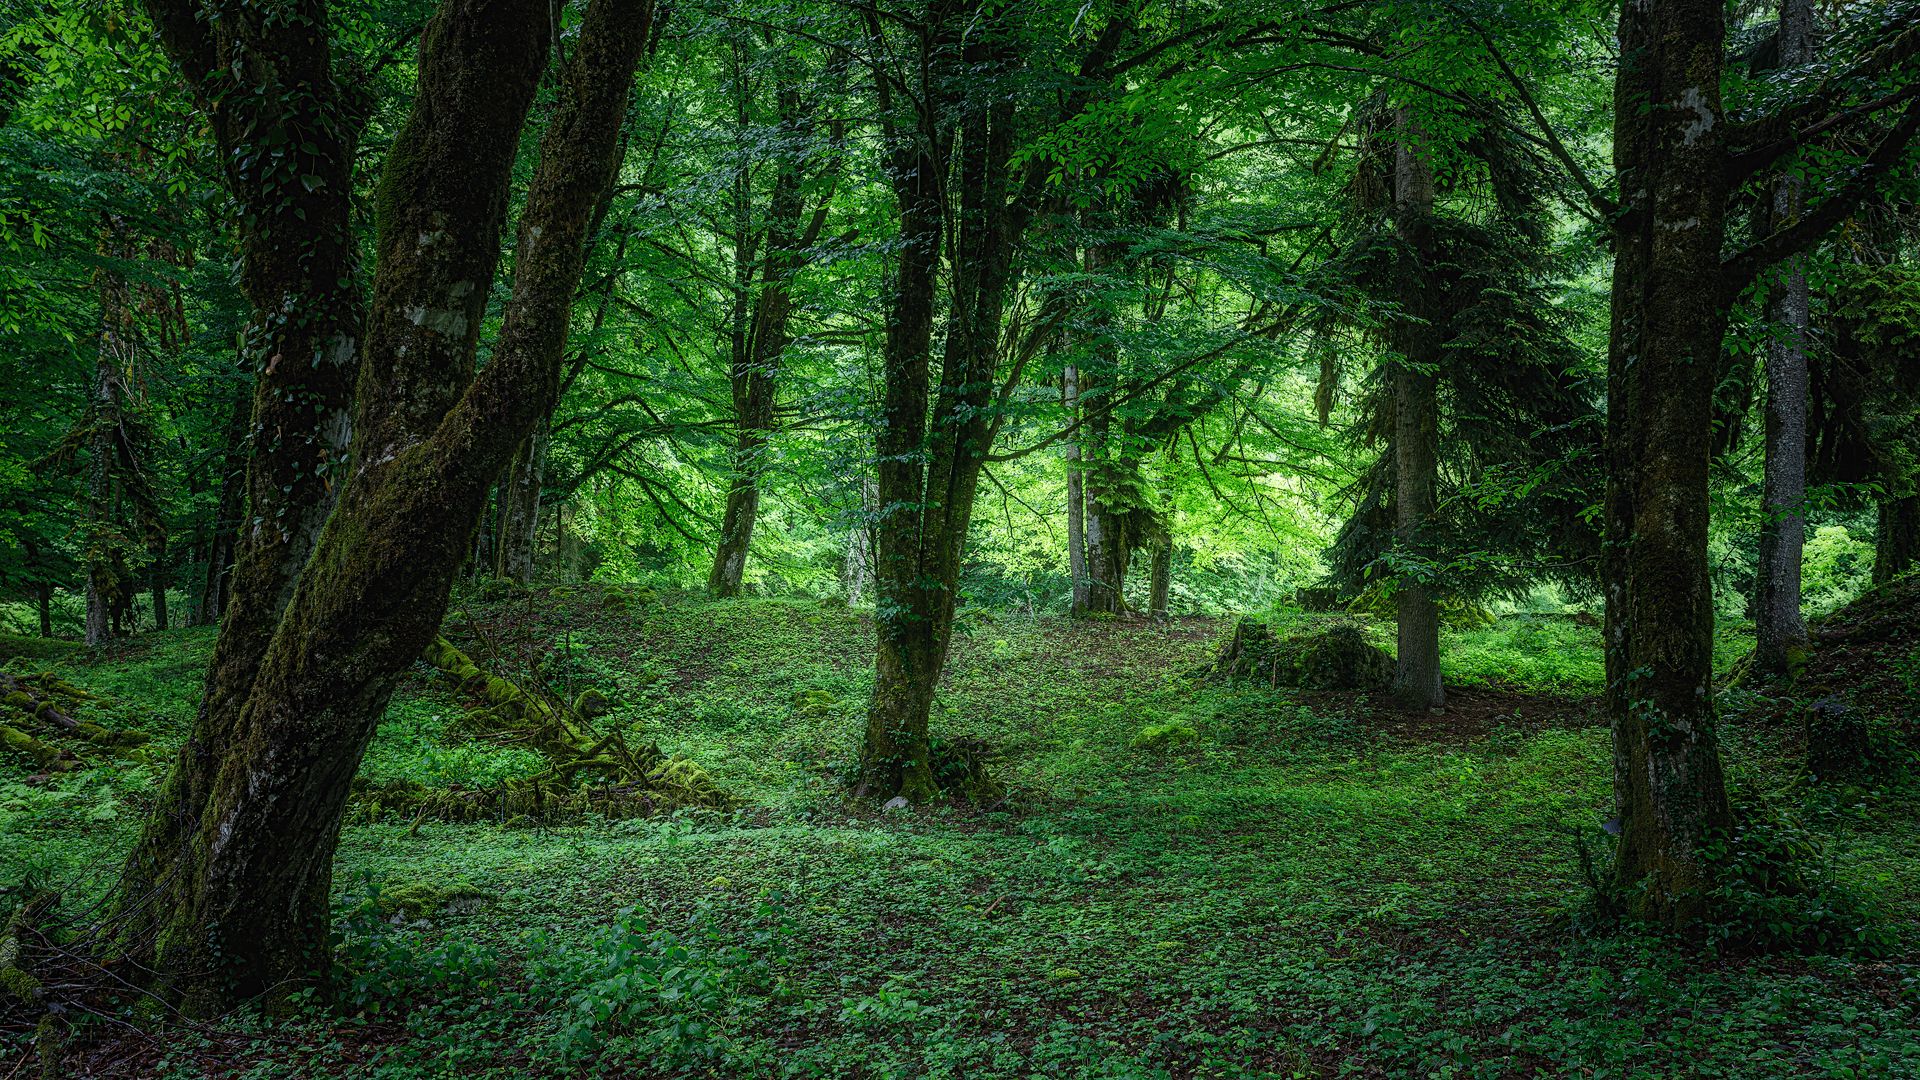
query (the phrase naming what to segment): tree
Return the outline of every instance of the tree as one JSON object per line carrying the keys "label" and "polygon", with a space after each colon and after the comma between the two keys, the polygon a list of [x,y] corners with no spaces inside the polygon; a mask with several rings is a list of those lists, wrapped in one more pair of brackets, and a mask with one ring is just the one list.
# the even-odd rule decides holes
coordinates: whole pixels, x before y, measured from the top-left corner
{"label": "tree", "polygon": [[1703,915],[1714,878],[1707,840],[1730,825],[1731,813],[1719,751],[1712,680],[1713,610],[1707,557],[1708,489],[1714,382],[1729,307],[1765,267],[1804,249],[1847,215],[1900,160],[1920,123],[1920,103],[1911,103],[1849,181],[1820,204],[1734,254],[1723,257],[1730,189],[1802,142],[1806,134],[1875,111],[1839,109],[1833,85],[1737,128],[1727,123],[1721,97],[1726,8],[1709,0],[1657,0],[1623,6],[1619,27],[1621,62],[1615,84],[1614,155],[1620,203],[1613,218],[1614,264],[1608,372],[1608,483],[1603,571],[1606,607],[1607,708],[1613,731],[1616,811],[1620,838],[1615,870],[1620,885],[1633,888],[1640,915],[1669,926],[1687,925]]}
{"label": "tree", "polygon": [[[1764,476],[1757,593],[1755,603],[1755,668],[1762,673],[1782,674],[1795,670],[1804,659],[1807,641],[1800,583],[1805,534],[1807,439],[1807,358],[1811,321],[1808,277],[1803,255],[1788,256],[1768,293],[1766,312],[1771,331],[1765,354],[1766,407]],[[1782,0],[1775,37],[1780,67],[1798,68],[1813,61],[1814,15],[1811,0]],[[1805,200],[1804,181],[1790,173],[1777,180],[1769,213],[1761,218],[1768,230],[1792,224],[1800,216]]]}
{"label": "tree", "polygon": [[[962,556],[979,479],[998,428],[994,406],[1002,398],[1003,318],[1020,269],[1015,256],[1045,197],[1049,170],[1045,157],[1015,168],[1016,141],[1036,123],[1075,117],[1116,74],[1108,68],[1135,34],[1130,13],[1114,13],[1066,69],[1051,73],[1064,88],[1058,96],[1037,92],[1021,62],[1032,62],[1013,12],[990,5],[939,0],[907,20],[908,63],[875,67],[876,96],[881,109],[887,174],[897,202],[900,228],[883,352],[882,411],[876,438],[878,509],[874,526],[878,638],[875,685],[861,753],[860,791],[921,801],[939,793],[928,723],[934,695],[950,642]],[[936,389],[931,362],[944,238],[952,235],[951,276]],[[890,48],[877,13],[867,23],[876,59]]]}
{"label": "tree", "polygon": [[[473,372],[518,140],[549,54],[550,10],[524,0],[445,0],[422,30],[417,101],[391,148],[377,197],[378,258],[364,335],[350,275],[315,274],[317,265],[344,272],[351,152],[324,8],[234,5],[209,21],[194,0],[154,0],[148,9],[183,74],[196,84],[229,160],[232,191],[242,210],[243,269],[266,342],[254,419],[286,421],[278,441],[254,447],[254,520],[285,503],[260,493],[257,478],[319,454],[340,504],[320,522],[310,558],[289,571],[280,562],[324,500],[311,499],[243,553],[201,713],[116,888],[118,940],[127,958],[155,971],[189,1011],[204,1013],[314,976],[326,957],[332,858],[350,781],[396,679],[434,636],[491,484],[552,402],[591,215],[616,169],[617,132],[653,12],[647,0],[593,0],[566,64],[519,225],[513,286],[489,364]],[[351,425],[307,399],[352,375],[360,388]],[[286,416],[271,395],[297,392],[306,411]],[[337,469],[331,455],[350,446],[351,468]],[[281,156],[250,152],[270,145],[296,148]]]}

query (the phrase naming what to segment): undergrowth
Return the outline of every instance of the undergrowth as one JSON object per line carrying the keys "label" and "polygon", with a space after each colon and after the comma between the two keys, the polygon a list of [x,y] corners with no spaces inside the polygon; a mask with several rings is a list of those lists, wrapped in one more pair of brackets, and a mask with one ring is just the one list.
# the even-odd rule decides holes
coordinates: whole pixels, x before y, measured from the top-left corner
{"label": "undergrowth", "polygon": [[[606,605],[587,590],[467,604],[504,666],[533,659],[559,689],[605,691],[603,723],[704,764],[744,805],[650,818],[509,827],[384,819],[349,824],[338,853],[339,979],[291,1017],[236,1016],[209,1028],[103,1041],[72,1069],[108,1076],[384,1077],[661,1076],[921,1077],[1670,1076],[1863,1076],[1920,1076],[1920,841],[1916,792],[1895,782],[1809,787],[1795,782],[1792,738],[1733,709],[1725,735],[1730,771],[1793,818],[1728,838],[1733,881],[1776,879],[1757,895],[1727,894],[1750,929],[1708,951],[1629,928],[1595,936],[1568,924],[1587,890],[1567,833],[1598,834],[1612,796],[1606,730],[1582,719],[1598,665],[1596,630],[1553,615],[1448,632],[1449,677],[1501,687],[1503,706],[1454,729],[1447,714],[1410,730],[1364,695],[1308,694],[1196,678],[1229,625],[1210,621],[1103,622],[973,611],[956,642],[934,719],[942,736],[989,746],[1005,803],[882,813],[845,795],[871,678],[872,630],[865,616],[809,601],[656,599]],[[0,765],[0,872],[31,871],[81,908],[112,879],[162,765],[105,766],[38,784]],[[21,660],[97,691],[122,725],[153,733],[164,756],[184,733],[210,637],[199,631],[139,639],[98,664],[73,654]],[[362,770],[384,780],[477,785],[535,768],[525,750],[476,744],[455,728],[448,691],[423,671],[401,685]],[[1771,897],[1796,890],[1817,903],[1773,911]],[[1815,842],[1825,861],[1790,860]],[[0,1034],[0,1060],[23,1047]]]}

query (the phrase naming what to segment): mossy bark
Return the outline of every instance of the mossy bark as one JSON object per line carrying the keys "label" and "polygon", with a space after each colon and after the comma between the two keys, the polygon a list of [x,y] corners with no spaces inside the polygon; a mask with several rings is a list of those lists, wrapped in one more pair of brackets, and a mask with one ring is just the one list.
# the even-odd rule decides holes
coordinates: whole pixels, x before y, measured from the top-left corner
{"label": "mossy bark", "polygon": [[1682,927],[1701,916],[1714,875],[1704,850],[1706,837],[1732,820],[1719,751],[1712,682],[1713,610],[1707,561],[1708,487],[1714,379],[1726,318],[1719,283],[1725,230],[1724,117],[1719,100],[1725,13],[1718,0],[1666,0],[1624,6],[1620,20],[1621,64],[1616,84],[1614,154],[1623,202],[1614,224],[1605,552],[1607,704],[1614,737],[1615,798],[1621,833],[1615,872],[1622,886],[1634,888],[1641,915],[1668,926]]}
{"label": "mossy bark", "polygon": [[[612,176],[617,130],[652,13],[648,0],[595,0],[587,9],[545,138],[520,225],[513,290],[490,365],[475,377],[474,354],[521,130],[548,53],[549,7],[526,0],[445,0],[423,31],[417,103],[390,151],[378,198],[380,260],[361,364],[351,472],[259,660],[212,670],[209,697],[242,702],[228,729],[190,740],[122,878],[118,898],[123,950],[157,972],[166,990],[192,1012],[215,1012],[245,998],[297,984],[325,970],[332,857],[354,772],[400,672],[432,641],[492,482],[551,404],[592,207]],[[217,32],[168,7],[156,16],[189,41],[169,47],[187,69]],[[265,36],[248,44],[265,59],[316,35],[324,84],[326,19],[316,7],[311,24],[283,41]],[[239,613],[271,610],[270,581],[237,573],[229,629]]]}
{"label": "mossy bark", "polygon": [[494,546],[496,577],[522,585],[530,584],[533,577],[543,484],[550,431],[548,417],[542,417],[535,429],[517,450],[499,485],[497,496],[499,505],[498,524]]}

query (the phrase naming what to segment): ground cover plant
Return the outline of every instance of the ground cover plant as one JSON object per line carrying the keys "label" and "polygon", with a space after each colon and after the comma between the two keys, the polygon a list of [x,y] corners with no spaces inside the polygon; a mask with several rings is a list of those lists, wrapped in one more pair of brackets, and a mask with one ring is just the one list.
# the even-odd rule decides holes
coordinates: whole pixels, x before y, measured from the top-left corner
{"label": "ground cover plant", "polygon": [[1918,1076],[1920,679],[1920,7],[1914,0],[1378,0],[0,0],[0,1076],[1270,1077]]}
{"label": "ground cover plant", "polygon": [[[1593,690],[1560,674],[1459,688],[1447,723],[1410,719],[1369,697],[1200,677],[1230,624],[1206,617],[1125,624],[1013,613],[983,619],[959,642],[938,703],[944,730],[994,745],[1004,803],[895,811],[848,800],[871,617],[809,600],[709,601],[686,595],[609,608],[592,586],[466,604],[472,634],[510,667],[540,657],[547,679],[602,688],[615,724],[706,765],[745,805],[624,820],[437,822],[392,815],[348,823],[339,853],[337,1000],[165,1034],[122,1039],[105,1020],[80,1024],[71,1069],[103,1075],[363,1075],[1222,1076],[1663,1074],[1683,1057],[1703,1075],[1901,1075],[1920,1067],[1911,1033],[1920,1005],[1920,853],[1911,829],[1915,789],[1874,783],[1839,794],[1798,783],[1798,733],[1770,717],[1729,722],[1730,772],[1753,795],[1788,809],[1826,853],[1837,894],[1871,904],[1880,936],[1853,953],[1696,946],[1643,931],[1599,933],[1574,838],[1599,845],[1610,804],[1607,737]],[[152,766],[108,764],[38,786],[11,767],[6,805],[10,881],[30,876],[83,908],[104,885],[155,779]],[[367,754],[368,780],[483,786],[543,769],[538,755],[461,734],[462,701],[423,663],[410,674]],[[187,632],[102,656],[14,657],[8,670],[49,666],[168,742],[182,732],[209,636]],[[1532,620],[1458,632],[1524,672]],[[13,1029],[9,1046],[26,1055],[33,1032]]]}

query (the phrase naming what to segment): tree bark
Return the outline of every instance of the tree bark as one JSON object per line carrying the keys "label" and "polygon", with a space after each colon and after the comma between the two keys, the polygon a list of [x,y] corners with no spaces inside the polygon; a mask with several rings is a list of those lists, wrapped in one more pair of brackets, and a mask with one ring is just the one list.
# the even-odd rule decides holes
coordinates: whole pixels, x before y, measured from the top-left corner
{"label": "tree bark", "polygon": [[[1071,594],[1071,612],[1076,615],[1088,612],[1089,592],[1086,547],[1086,527],[1083,466],[1079,440],[1075,438],[1065,443],[1067,507],[1067,536]],[[1063,396],[1067,421],[1070,425],[1079,419],[1079,390],[1077,369],[1071,363],[1065,367],[1063,375]]]}
{"label": "tree bark", "polygon": [[151,562],[149,570],[149,582],[153,612],[154,627],[155,631],[166,631],[169,627],[166,591],[168,579],[168,547],[165,533],[160,533],[149,541],[148,549]]}
{"label": "tree bark", "polygon": [[164,928],[190,926],[201,832],[219,763],[235,752],[235,731],[261,662],[334,501],[350,441],[352,392],[360,354],[361,323],[354,238],[348,221],[354,141],[347,93],[333,78],[326,7],[320,0],[298,0],[282,6],[228,5],[212,20],[197,0],[143,0],[163,46],[211,124],[230,192],[239,206],[240,283],[253,312],[245,343],[255,374],[245,481],[245,516],[221,608],[221,625],[197,714],[115,889],[117,946],[136,964],[150,969],[164,950],[176,946]]}
{"label": "tree bark", "polygon": [[252,405],[250,395],[237,394],[233,401],[225,433],[221,481],[212,532],[208,548],[207,573],[200,606],[200,622],[207,625],[220,622],[229,600],[234,560],[243,523],[245,487],[247,471],[248,427]]}
{"label": "tree bark", "polygon": [[[648,0],[596,0],[588,7],[541,150],[520,224],[513,290],[490,363],[476,378],[472,368],[519,136],[548,53],[549,7],[530,0],[445,0],[423,31],[417,103],[393,146],[378,197],[380,260],[361,367],[352,472],[249,685],[224,691],[244,700],[237,724],[203,771],[186,755],[167,788],[208,793],[185,821],[176,818],[177,797],[164,799],[119,885],[121,920],[144,910],[148,932],[136,936],[188,1011],[205,1013],[324,971],[332,858],[350,781],[396,680],[434,635],[494,478],[552,403],[592,207],[613,173],[617,130],[650,21]],[[234,610],[252,582],[238,580]]]}
{"label": "tree bark", "polygon": [[[1772,332],[1765,355],[1766,404],[1763,490],[1756,603],[1754,669],[1762,675],[1790,674],[1804,662],[1808,638],[1802,607],[1801,575],[1805,534],[1808,387],[1807,346],[1810,322],[1810,297],[1803,255],[1795,254],[1781,266],[1766,303],[1766,316]],[[1802,67],[1813,59],[1813,14],[1811,0],[1782,0],[1777,36],[1782,68]],[[1770,217],[1773,231],[1798,221],[1804,204],[1804,184],[1798,176],[1785,175],[1777,182]]]}
{"label": "tree bark", "polygon": [[1911,570],[1920,554],[1920,494],[1882,500],[1877,506],[1876,523],[1876,553],[1872,576],[1873,585],[1883,584]]}
{"label": "tree bark", "polygon": [[523,585],[530,583],[533,577],[544,471],[550,431],[548,418],[543,417],[516,453],[498,488],[499,510],[495,544],[497,577]]}
{"label": "tree bark", "polygon": [[844,574],[849,607],[858,605],[872,575],[873,553],[873,537],[872,522],[877,494],[876,484],[872,478],[863,476],[859,482],[859,517],[849,531],[847,556]]}
{"label": "tree bark", "polygon": [[[122,407],[121,382],[131,365],[133,307],[130,286],[115,266],[107,265],[96,273],[100,310],[100,334],[91,391],[88,439],[89,454],[86,547],[85,642],[90,648],[102,645],[115,629],[113,614],[125,592],[135,587],[119,573],[121,563],[115,556],[122,537],[114,519],[114,460],[118,450],[116,435]],[[107,260],[124,259],[131,253],[122,222],[112,217],[105,227],[101,249]]]}
{"label": "tree bark", "polygon": [[[1433,256],[1432,223],[1434,188],[1429,162],[1410,114],[1402,108],[1396,123],[1400,129],[1395,150],[1395,228],[1411,264],[1401,270],[1403,314],[1393,329],[1400,358],[1394,369],[1394,433],[1396,541],[1409,557],[1417,552],[1424,526],[1435,509],[1438,474],[1436,438],[1438,431],[1437,371],[1432,329],[1423,318]],[[1397,654],[1393,696],[1402,707],[1415,710],[1442,707],[1445,698],[1440,669],[1438,607],[1426,585],[1405,575],[1396,586]]]}
{"label": "tree bark", "polygon": [[1171,566],[1171,542],[1156,542],[1152,547],[1152,556],[1149,607],[1150,617],[1159,620],[1168,619]]}
{"label": "tree bark", "polygon": [[1731,821],[1718,744],[1712,682],[1713,609],[1708,572],[1708,478],[1714,374],[1726,320],[1719,290],[1705,284],[1720,281],[1726,197],[1720,81],[1725,28],[1720,0],[1656,0],[1623,6],[1620,22],[1621,64],[1616,81],[1614,156],[1623,203],[1615,220],[1609,372],[1605,559],[1607,707],[1613,731],[1616,809],[1621,837],[1615,868],[1620,885],[1634,887],[1639,915],[1673,928],[1700,917],[1714,875],[1703,851],[1706,837]]}
{"label": "tree bark", "polygon": [[[825,196],[807,221],[802,189],[803,161],[791,148],[778,149],[777,170],[766,214],[766,244],[744,331],[736,345],[730,374],[736,434],[729,493],[709,582],[710,594],[728,598],[739,595],[756,522],[767,447],[774,428],[777,381],[782,356],[788,343],[794,279],[825,223],[827,207]],[[794,74],[782,66],[776,91],[782,127],[792,132],[806,123],[807,115]],[[755,276],[749,264],[742,275],[749,286]]]}

